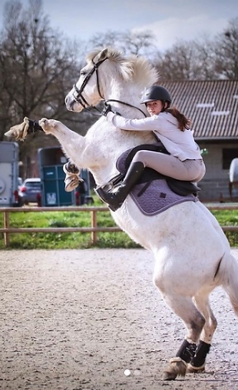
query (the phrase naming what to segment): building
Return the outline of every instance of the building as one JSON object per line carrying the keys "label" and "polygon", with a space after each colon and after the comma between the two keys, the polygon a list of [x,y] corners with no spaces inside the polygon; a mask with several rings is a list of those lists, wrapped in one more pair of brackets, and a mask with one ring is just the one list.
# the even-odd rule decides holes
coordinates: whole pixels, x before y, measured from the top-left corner
{"label": "building", "polygon": [[230,199],[229,190],[229,170],[231,162],[234,158],[238,157],[238,80],[213,80],[209,81],[191,81],[165,82],[161,84],[170,91],[172,98],[172,105],[174,105],[188,117],[192,119],[192,127],[195,139],[204,152],[204,159],[207,169],[206,175],[199,185],[202,190],[199,197],[203,201],[221,201]]}

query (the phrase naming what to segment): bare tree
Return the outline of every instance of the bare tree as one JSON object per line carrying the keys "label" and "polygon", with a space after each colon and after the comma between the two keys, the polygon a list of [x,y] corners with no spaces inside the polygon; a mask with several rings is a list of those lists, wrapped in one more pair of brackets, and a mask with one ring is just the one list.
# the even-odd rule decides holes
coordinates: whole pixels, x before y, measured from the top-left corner
{"label": "bare tree", "polygon": [[197,71],[197,65],[194,59],[195,55],[195,48],[193,43],[184,41],[180,41],[174,45],[164,53],[158,53],[154,61],[156,67],[160,76],[160,80],[164,80],[168,81],[172,80],[177,81],[185,80],[189,80],[194,78]]}
{"label": "bare tree", "polygon": [[191,43],[194,45],[194,61],[196,69],[195,79],[200,80],[214,80],[218,78],[217,74],[214,72],[215,64],[215,59],[214,42],[206,36],[204,36],[199,39],[198,39]]}
{"label": "bare tree", "polygon": [[215,66],[215,70],[217,74],[221,77],[226,79],[233,80],[238,79],[238,17],[230,21],[228,26],[222,33],[217,36],[215,47],[216,59]]}
{"label": "bare tree", "polygon": [[[1,100],[8,101],[7,109],[9,113],[9,122],[13,122],[23,118],[24,116],[49,114],[59,118],[65,117],[66,111],[63,105],[66,87],[68,89],[74,75],[76,78],[77,60],[78,51],[75,45],[50,28],[48,18],[41,16],[40,0],[30,1],[35,7],[24,10],[17,1],[11,1],[6,4],[5,13],[6,26],[3,31],[0,46],[0,70],[2,89]],[[38,8],[38,14],[35,12]]]}
{"label": "bare tree", "polygon": [[[24,9],[20,1],[12,0],[6,3],[4,14],[4,26],[0,38],[0,140],[11,125],[21,122],[25,116],[35,119],[43,117],[51,117],[62,120],[66,123],[73,121],[75,126],[74,130],[84,133],[88,114],[79,115],[68,112],[65,107],[64,100],[66,94],[71,88],[79,74],[79,53],[75,42],[69,41],[58,32],[51,28],[48,17],[43,14],[41,6],[41,0],[30,0],[28,9]],[[53,138],[34,135],[21,145],[20,152],[22,160],[29,160],[29,154],[34,150],[47,144],[58,143]],[[88,119],[92,121],[91,115]]]}
{"label": "bare tree", "polygon": [[155,38],[152,32],[148,31],[134,33],[129,31],[122,32],[112,31],[108,31],[104,34],[98,33],[93,36],[88,42],[88,49],[92,48],[99,47],[97,48],[108,46],[115,47],[123,53],[127,55],[129,54],[140,55],[149,55],[153,48],[155,50]]}

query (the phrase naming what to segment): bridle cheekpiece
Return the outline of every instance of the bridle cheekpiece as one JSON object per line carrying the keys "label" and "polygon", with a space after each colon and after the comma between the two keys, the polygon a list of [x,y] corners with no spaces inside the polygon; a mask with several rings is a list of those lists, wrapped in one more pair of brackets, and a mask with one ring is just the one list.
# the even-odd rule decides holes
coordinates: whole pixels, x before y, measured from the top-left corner
{"label": "bridle cheekpiece", "polygon": [[96,73],[96,79],[97,87],[99,95],[104,102],[105,106],[107,106],[109,101],[110,102],[116,102],[134,108],[138,109],[146,118],[146,114],[139,108],[135,106],[125,102],[115,99],[109,99],[106,101],[104,97],[103,97],[100,89],[99,78],[98,69],[101,64],[106,60],[109,58],[107,57],[106,56],[103,60],[99,61],[96,63],[92,60],[92,62],[94,65],[92,69],[90,71],[86,76],[79,90],[75,83],[73,86],[74,92],[73,91],[73,96],[76,102],[78,102],[85,109],[93,108],[97,110],[97,111],[101,113],[101,112],[97,107],[93,106],[90,105],[83,96],[82,94],[86,85],[94,73],[95,71]]}
{"label": "bridle cheekpiece", "polygon": [[93,59],[92,61],[94,65],[92,69],[90,71],[86,76],[80,88],[81,89],[77,88],[76,84],[73,85],[74,91],[76,93],[73,93],[74,98],[78,103],[82,105],[84,109],[87,109],[94,106],[92,106],[90,105],[83,96],[82,94],[86,85],[94,73],[95,71],[96,73],[96,77],[97,87],[99,95],[102,99],[103,100],[105,100],[101,93],[100,88],[99,81],[98,68],[107,58],[107,57],[102,60],[96,63],[94,63]]}

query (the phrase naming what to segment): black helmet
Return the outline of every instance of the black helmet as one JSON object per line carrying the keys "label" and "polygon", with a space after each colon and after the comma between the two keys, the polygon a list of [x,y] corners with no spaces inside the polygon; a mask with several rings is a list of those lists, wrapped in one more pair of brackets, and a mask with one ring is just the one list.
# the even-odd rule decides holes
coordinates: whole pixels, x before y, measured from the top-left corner
{"label": "black helmet", "polygon": [[168,108],[170,104],[172,99],[169,93],[164,87],[155,85],[146,89],[141,99],[141,103],[145,103],[157,100],[161,100],[163,102],[168,102]]}

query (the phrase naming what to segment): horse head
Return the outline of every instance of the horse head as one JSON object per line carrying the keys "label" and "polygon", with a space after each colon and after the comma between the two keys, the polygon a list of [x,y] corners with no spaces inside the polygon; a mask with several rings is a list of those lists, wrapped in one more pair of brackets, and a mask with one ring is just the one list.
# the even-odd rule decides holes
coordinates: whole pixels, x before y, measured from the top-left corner
{"label": "horse head", "polygon": [[157,72],[147,60],[141,57],[132,56],[128,57],[123,56],[119,51],[111,48],[106,48],[102,50],[96,50],[87,55],[86,60],[86,65],[81,69],[79,79],[65,98],[66,107],[70,111],[80,112],[84,109],[96,106],[100,101],[112,101],[117,108],[120,103],[131,106],[131,102],[134,106],[142,108],[140,104],[140,96],[144,89],[155,82],[158,78]]}

